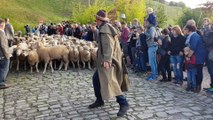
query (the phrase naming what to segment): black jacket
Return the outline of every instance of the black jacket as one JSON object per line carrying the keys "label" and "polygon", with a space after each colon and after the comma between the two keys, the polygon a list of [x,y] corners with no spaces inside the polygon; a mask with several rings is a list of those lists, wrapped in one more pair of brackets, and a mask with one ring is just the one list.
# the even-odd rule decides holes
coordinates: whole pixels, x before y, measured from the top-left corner
{"label": "black jacket", "polygon": [[131,35],[130,42],[131,47],[136,47],[137,37],[136,39],[136,34],[134,33]]}
{"label": "black jacket", "polygon": [[171,39],[168,34],[167,36],[164,36],[166,37],[162,39],[162,46],[161,44],[160,48],[166,51],[167,52],[168,52],[171,44]]}
{"label": "black jacket", "polygon": [[146,40],[147,38],[145,34],[144,33],[140,34],[139,38],[140,36],[141,49],[141,51],[146,52],[147,52],[148,48]]}
{"label": "black jacket", "polygon": [[179,54],[182,50],[182,53],[185,46],[185,44],[186,38],[182,35],[180,35],[176,37],[172,36],[171,39],[171,44],[169,50],[170,52],[171,50],[171,55],[179,55]]}
{"label": "black jacket", "polygon": [[81,39],[81,31],[79,27],[77,27],[76,29],[75,27],[74,37]]}
{"label": "black jacket", "polygon": [[169,55],[167,54],[168,52],[171,44],[171,40],[169,35],[165,36],[162,40],[162,45],[159,45],[159,47],[157,51],[157,53],[161,55],[162,56]]}

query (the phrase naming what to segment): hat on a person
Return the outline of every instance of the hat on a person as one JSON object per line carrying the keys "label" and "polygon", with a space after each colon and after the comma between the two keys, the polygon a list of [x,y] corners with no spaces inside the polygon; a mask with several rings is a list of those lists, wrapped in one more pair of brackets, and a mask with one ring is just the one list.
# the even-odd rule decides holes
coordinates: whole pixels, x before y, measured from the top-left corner
{"label": "hat on a person", "polygon": [[107,14],[105,10],[99,10],[95,16],[96,16],[96,19],[100,19],[99,20],[108,22],[109,20],[109,18],[107,18]]}

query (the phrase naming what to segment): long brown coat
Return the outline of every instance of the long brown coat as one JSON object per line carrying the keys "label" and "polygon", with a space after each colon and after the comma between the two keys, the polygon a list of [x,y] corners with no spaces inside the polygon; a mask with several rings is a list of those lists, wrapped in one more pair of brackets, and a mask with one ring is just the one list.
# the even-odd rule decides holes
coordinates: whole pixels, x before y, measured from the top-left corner
{"label": "long brown coat", "polygon": [[[128,81],[124,81],[123,78],[122,58],[122,52],[120,46],[119,41],[113,38],[117,35],[117,34],[116,30],[110,24],[106,23],[105,23],[101,25],[99,29],[98,43],[97,62],[97,68],[99,76],[100,83],[101,89],[101,95],[103,100],[107,100],[113,97],[124,94],[121,92],[124,91],[128,90],[128,85],[129,85]],[[108,61],[108,62],[112,63],[112,67],[108,69],[104,68],[102,64],[104,61]]]}
{"label": "long brown coat", "polygon": [[0,57],[5,57],[7,59],[11,58],[10,57],[9,49],[8,42],[8,41],[5,34],[1,29],[0,32]]}

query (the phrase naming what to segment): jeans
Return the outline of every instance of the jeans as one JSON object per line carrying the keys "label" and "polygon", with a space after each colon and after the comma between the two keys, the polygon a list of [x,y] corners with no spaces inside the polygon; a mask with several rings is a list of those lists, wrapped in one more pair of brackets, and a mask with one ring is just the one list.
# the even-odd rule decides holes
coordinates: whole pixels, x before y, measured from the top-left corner
{"label": "jeans", "polygon": [[187,69],[187,86],[190,88],[196,88],[197,87],[196,82],[196,77],[197,71],[196,66],[195,68],[191,68]]}
{"label": "jeans", "polygon": [[197,71],[196,79],[197,85],[197,87],[201,87],[201,86],[203,79],[203,64],[198,64],[196,65]]}
{"label": "jeans", "polygon": [[206,65],[207,63],[208,73],[209,71],[211,81],[210,86],[211,87],[213,88],[213,61],[211,61],[207,59]]}
{"label": "jeans", "polygon": [[146,71],[147,69],[146,62],[148,58],[146,57],[148,57],[147,52],[140,52],[142,53],[138,53],[138,57],[137,61],[136,65],[137,63],[137,69],[139,70]]}
{"label": "jeans", "polygon": [[159,47],[155,46],[151,46],[153,47],[149,47],[148,50],[149,64],[151,68],[151,72],[152,72],[150,77],[154,79],[156,79],[158,74],[157,65],[156,55],[157,49]]}
{"label": "jeans", "polygon": [[131,62],[132,65],[133,63],[133,61],[131,49],[131,45],[129,43],[128,45],[128,54],[130,58]]}
{"label": "jeans", "polygon": [[[167,80],[167,79],[171,80],[171,75],[170,60],[170,56],[168,55],[164,55],[166,56],[162,56],[159,63],[159,68],[161,72],[163,79]],[[168,75],[169,76],[166,76],[166,72]]]}
{"label": "jeans", "polygon": [[129,55],[128,52],[128,43],[121,43],[122,49],[125,56],[125,57]]}
{"label": "jeans", "polygon": [[[103,102],[103,101],[100,90],[101,88],[99,78],[98,71],[95,71],[94,75],[93,76],[93,85],[96,98],[96,101],[99,102]],[[118,104],[119,103],[120,106],[127,106],[128,104],[128,103],[124,95],[118,95],[120,96],[116,96],[116,100]]]}
{"label": "jeans", "polygon": [[136,65],[136,56],[135,58],[136,54],[136,47],[131,47],[131,51],[132,59],[132,63],[135,67]]}
{"label": "jeans", "polygon": [[9,66],[10,60],[6,59],[2,59],[1,61],[0,59],[0,85],[4,85],[5,83],[6,77],[8,73],[9,69]]}
{"label": "jeans", "polygon": [[176,56],[172,56],[170,57],[170,61],[172,66],[175,77],[176,82],[179,83],[183,82],[183,60],[184,60],[183,56],[177,55]]}

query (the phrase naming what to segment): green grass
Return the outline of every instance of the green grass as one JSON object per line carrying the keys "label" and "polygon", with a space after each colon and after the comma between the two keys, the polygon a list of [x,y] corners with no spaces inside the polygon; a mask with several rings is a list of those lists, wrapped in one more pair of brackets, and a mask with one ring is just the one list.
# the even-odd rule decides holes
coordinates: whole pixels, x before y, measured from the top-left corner
{"label": "green grass", "polygon": [[[32,27],[38,25],[40,19],[44,19],[45,22],[50,23],[50,21],[54,22],[55,23],[61,22],[63,20],[70,20],[71,18],[71,13],[73,6],[74,8],[73,3],[75,0],[1,0],[0,5],[0,18],[10,18],[10,20],[16,31],[20,30],[24,32],[24,27],[27,23],[28,24]],[[177,18],[182,12],[182,8],[166,6],[167,10],[168,18],[168,24],[174,24]],[[152,2],[149,2],[150,6],[154,7],[155,5],[159,5],[162,3],[159,3],[151,1]],[[84,4],[88,4],[86,0],[82,0]],[[110,3],[113,0],[109,0]],[[145,1],[150,1],[151,0],[147,0]]]}
{"label": "green grass", "polygon": [[31,26],[36,26],[39,22],[40,18],[46,20],[44,21],[49,23],[50,21],[55,22],[60,22],[63,20],[67,20],[69,19],[71,15],[72,3],[70,0],[1,0],[0,9],[1,7],[0,13],[0,17],[3,18],[9,18],[15,29],[16,30],[24,30],[23,26],[27,24],[28,24]]}

